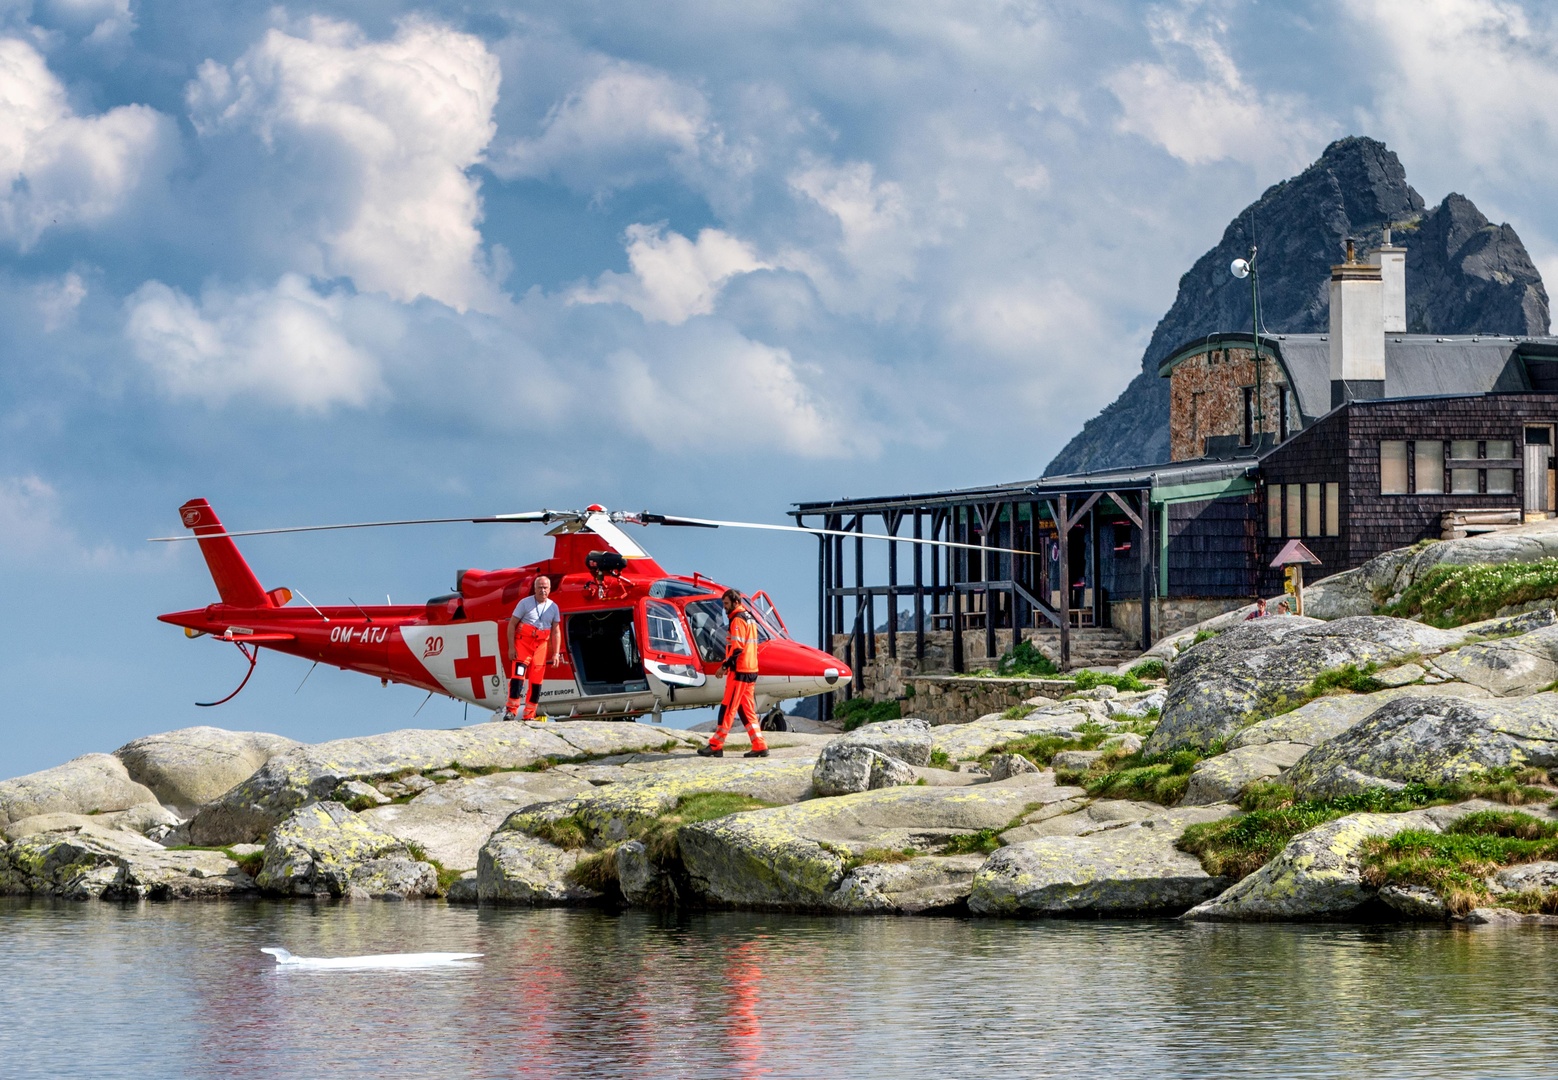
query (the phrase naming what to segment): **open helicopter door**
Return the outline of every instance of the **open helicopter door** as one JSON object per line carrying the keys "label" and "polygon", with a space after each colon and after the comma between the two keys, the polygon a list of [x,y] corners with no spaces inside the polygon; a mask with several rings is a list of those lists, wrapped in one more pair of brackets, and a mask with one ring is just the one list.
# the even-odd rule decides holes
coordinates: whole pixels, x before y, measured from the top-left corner
{"label": "open helicopter door", "polygon": [[665,686],[669,699],[673,700],[676,687],[702,687],[707,679],[694,654],[687,629],[677,608],[663,600],[647,598],[639,601],[637,616],[644,671],[651,680]]}

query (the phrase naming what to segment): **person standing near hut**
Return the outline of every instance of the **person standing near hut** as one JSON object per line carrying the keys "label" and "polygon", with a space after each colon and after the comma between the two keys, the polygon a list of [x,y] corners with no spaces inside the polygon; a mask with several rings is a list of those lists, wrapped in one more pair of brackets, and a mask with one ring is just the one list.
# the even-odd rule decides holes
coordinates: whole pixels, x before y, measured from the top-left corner
{"label": "person standing near hut", "polygon": [[556,603],[549,598],[550,580],[546,575],[536,575],[532,596],[520,600],[513,615],[512,662],[508,701],[500,719],[510,721],[518,719],[535,721],[547,664],[559,656],[561,612]]}
{"label": "person standing near hut", "polygon": [[717,727],[707,745],[696,750],[701,757],[723,757],[723,747],[738,711],[750,740],[751,748],[744,757],[767,757],[769,752],[761,732],[755,706],[755,688],[759,670],[757,653],[758,639],[756,621],[744,605],[742,595],[736,589],[727,589],[721,599],[729,620],[726,657],[720,669],[726,673],[725,691]]}

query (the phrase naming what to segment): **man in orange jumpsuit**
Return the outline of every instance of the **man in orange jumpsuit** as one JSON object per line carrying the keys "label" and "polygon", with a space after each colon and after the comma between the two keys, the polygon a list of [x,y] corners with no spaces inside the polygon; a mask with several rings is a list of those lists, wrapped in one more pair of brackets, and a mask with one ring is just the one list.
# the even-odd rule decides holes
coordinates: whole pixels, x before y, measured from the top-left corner
{"label": "man in orange jumpsuit", "polygon": [[740,592],[728,588],[721,599],[729,620],[726,657],[721,667],[727,679],[717,728],[706,746],[696,750],[700,756],[723,757],[723,746],[738,711],[750,739],[751,748],[744,757],[767,757],[769,752],[761,732],[755,706],[755,687],[758,676],[758,637],[756,621],[745,607]]}
{"label": "man in orange jumpsuit", "polygon": [[557,604],[549,599],[550,583],[548,576],[539,575],[535,578],[533,595],[520,601],[514,612],[515,633],[513,639],[511,676],[509,686],[509,698],[500,720],[517,720],[522,707],[524,720],[535,720],[548,661],[556,662],[559,655],[561,614]]}

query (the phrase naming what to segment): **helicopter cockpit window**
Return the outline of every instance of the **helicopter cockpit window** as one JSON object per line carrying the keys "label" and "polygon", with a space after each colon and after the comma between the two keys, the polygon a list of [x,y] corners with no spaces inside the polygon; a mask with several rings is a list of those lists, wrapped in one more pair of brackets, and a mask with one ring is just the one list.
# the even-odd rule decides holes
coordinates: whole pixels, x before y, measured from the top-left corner
{"label": "helicopter cockpit window", "polygon": [[655,598],[666,598],[673,599],[693,596],[706,595],[710,592],[710,588],[674,579],[668,578],[656,581],[649,587],[648,596]]}
{"label": "helicopter cockpit window", "polygon": [[668,604],[651,600],[646,602],[645,614],[648,631],[648,646],[651,651],[679,656],[691,656],[691,649],[686,639],[681,620],[675,608]]}
{"label": "helicopter cockpit window", "polygon": [[[719,599],[689,602],[685,609],[699,653],[706,662],[722,662],[725,658],[728,636],[728,618]],[[760,618],[756,622],[759,644],[768,641],[773,635]]]}

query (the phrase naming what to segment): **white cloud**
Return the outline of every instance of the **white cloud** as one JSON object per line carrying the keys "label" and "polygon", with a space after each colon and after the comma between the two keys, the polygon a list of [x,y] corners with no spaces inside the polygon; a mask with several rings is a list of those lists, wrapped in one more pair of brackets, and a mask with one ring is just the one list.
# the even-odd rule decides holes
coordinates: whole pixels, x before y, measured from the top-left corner
{"label": "white cloud", "polygon": [[42,56],[31,44],[16,38],[0,38],[0,234],[24,251],[36,244],[47,228],[100,224],[124,207],[149,172],[168,134],[169,122],[155,110],[143,105],[124,105],[97,116],[78,116],[70,106],[64,86],[49,70]]}
{"label": "white cloud", "polygon": [[584,85],[570,93],[548,111],[537,138],[515,140],[493,163],[494,171],[505,177],[556,177],[574,189],[597,193],[622,189],[666,171],[668,164],[685,171],[694,167],[702,155],[717,151],[723,141],[709,118],[709,106],[701,92],[657,70],[621,61],[610,61]]}
{"label": "white cloud", "polygon": [[370,41],[351,25],[318,18],[308,21],[301,37],[274,28],[229,68],[208,60],[186,92],[197,128],[205,135],[234,126],[251,127],[273,148],[321,147],[330,165],[298,175],[297,182],[318,190],[309,201],[323,223],[316,231],[324,273],[351,277],[361,291],[380,291],[401,302],[427,295],[459,310],[495,308],[501,300],[485,265],[479,226],[483,212],[477,182],[466,171],[480,160],[495,131],[492,115],[499,91],[500,64],[479,38],[417,19],[403,21],[390,41]]}
{"label": "white cloud", "polygon": [[34,287],[34,293],[45,331],[52,332],[62,327],[73,319],[78,308],[88,291],[84,281],[78,273],[70,271],[57,280],[45,280]]}
{"label": "white cloud", "polygon": [[1154,44],[1165,63],[1136,62],[1119,69],[1104,80],[1123,108],[1118,130],[1145,138],[1187,164],[1196,165],[1229,159],[1295,169],[1307,164],[1324,140],[1330,126],[1309,119],[1305,101],[1290,95],[1262,94],[1247,83],[1222,41],[1227,29],[1217,18],[1194,19],[1200,0],[1184,0],[1178,9],[1157,6],[1148,16],[1148,27]]}
{"label": "white cloud", "polygon": [[1536,20],[1519,5],[1501,0],[1420,0],[1408,9],[1343,0],[1343,8],[1372,47],[1377,95],[1373,110],[1385,136],[1408,158],[1430,164],[1443,186],[1466,191],[1469,171],[1515,190],[1514,198],[1528,197],[1520,189],[1548,189],[1553,155],[1558,152],[1558,27],[1550,11]]}
{"label": "white cloud", "polygon": [[[802,458],[834,458],[874,451],[876,440],[841,422],[833,409],[808,386],[807,376],[820,381],[820,374],[796,363],[789,350],[746,339],[724,327],[711,327],[707,334],[683,335],[658,343],[656,350],[622,349],[606,359],[620,419],[658,451],[674,454],[696,453],[703,462],[739,451],[724,447],[728,422],[751,434],[750,452],[781,451]],[[704,417],[709,425],[689,430],[682,417]]]}
{"label": "white cloud", "polygon": [[625,231],[631,274],[603,273],[593,286],[576,289],[567,297],[571,303],[623,303],[649,320],[679,325],[694,315],[710,315],[721,288],[734,276],[770,267],[748,244],[718,229],[704,229],[694,242],[674,231],[667,234],[662,226],[634,224]]}
{"label": "white cloud", "polygon": [[53,565],[103,564],[118,560],[119,554],[109,546],[94,548],[85,545],[63,519],[60,497],[56,489],[37,475],[0,477],[0,561],[13,565],[44,558]]}
{"label": "white cloud", "polygon": [[138,23],[129,0],[44,0],[39,5],[39,13],[49,18],[52,22],[66,26],[83,35],[88,44],[96,46],[117,46],[127,44]]}
{"label": "white cloud", "polygon": [[376,358],[351,343],[343,324],[347,299],[340,293],[320,294],[302,277],[285,274],[273,288],[240,293],[214,288],[206,289],[198,303],[181,291],[152,280],[128,297],[125,332],[138,358],[150,368],[168,393],[217,405],[248,395],[307,411],[322,412],[335,405],[362,406],[383,391]]}

